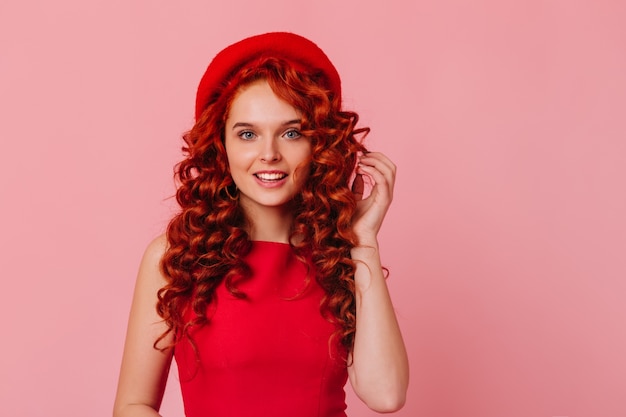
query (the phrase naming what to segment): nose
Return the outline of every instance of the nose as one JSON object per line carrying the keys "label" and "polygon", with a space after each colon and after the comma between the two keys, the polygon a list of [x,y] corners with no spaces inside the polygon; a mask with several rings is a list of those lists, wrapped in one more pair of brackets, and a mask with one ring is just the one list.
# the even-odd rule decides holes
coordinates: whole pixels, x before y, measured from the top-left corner
{"label": "nose", "polygon": [[277,162],[282,158],[280,153],[277,139],[273,138],[269,138],[269,139],[262,141],[262,148],[260,152],[260,157],[261,161],[266,163]]}

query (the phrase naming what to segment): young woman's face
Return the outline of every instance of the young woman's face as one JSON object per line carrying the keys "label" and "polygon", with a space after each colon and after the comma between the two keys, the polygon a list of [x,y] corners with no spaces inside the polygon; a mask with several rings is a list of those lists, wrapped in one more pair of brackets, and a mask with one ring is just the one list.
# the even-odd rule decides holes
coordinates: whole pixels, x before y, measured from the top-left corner
{"label": "young woman's face", "polygon": [[232,177],[239,190],[242,207],[246,210],[253,210],[257,207],[285,207],[300,190],[307,179],[312,150],[309,139],[301,135],[301,117],[298,111],[288,103],[277,97],[266,80],[260,80],[245,87],[234,99],[225,126],[225,147]]}

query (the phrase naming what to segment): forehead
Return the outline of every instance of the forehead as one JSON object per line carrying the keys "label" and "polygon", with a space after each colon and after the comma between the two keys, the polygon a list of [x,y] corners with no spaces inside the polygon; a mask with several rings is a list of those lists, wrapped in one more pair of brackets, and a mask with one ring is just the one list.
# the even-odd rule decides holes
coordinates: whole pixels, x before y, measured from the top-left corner
{"label": "forehead", "polygon": [[300,118],[300,112],[290,104],[276,95],[267,81],[263,80],[259,80],[243,87],[236,93],[230,107],[227,122],[229,124],[240,122],[253,123],[268,123],[277,122],[282,123],[286,121]]}

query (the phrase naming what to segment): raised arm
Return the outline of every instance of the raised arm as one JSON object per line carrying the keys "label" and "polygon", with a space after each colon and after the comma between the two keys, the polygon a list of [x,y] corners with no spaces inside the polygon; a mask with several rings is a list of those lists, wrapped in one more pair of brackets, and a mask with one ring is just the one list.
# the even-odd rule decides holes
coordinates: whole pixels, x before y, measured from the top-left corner
{"label": "raised arm", "polygon": [[359,201],[353,224],[360,245],[352,250],[351,255],[356,264],[355,278],[356,296],[356,328],[354,348],[351,354],[352,363],[348,369],[350,381],[355,392],[371,409],[380,412],[393,412],[399,410],[404,404],[408,385],[409,371],[407,354],[384,277],[379,254],[377,235],[392,198],[396,167],[388,158],[379,153],[369,153],[361,158],[357,174],[369,176],[375,184],[371,194],[366,199]]}
{"label": "raised arm", "polygon": [[[151,242],[147,249],[141,263],[135,288],[129,320],[119,380],[113,413],[113,417],[150,417],[159,416],[158,412],[161,402],[172,358],[171,350],[162,352],[153,348],[154,341],[166,330],[166,326],[156,311],[157,291],[165,285],[165,280],[161,273],[159,264],[166,247],[166,236],[161,236]],[[170,340],[165,340],[160,343],[167,344]]]}

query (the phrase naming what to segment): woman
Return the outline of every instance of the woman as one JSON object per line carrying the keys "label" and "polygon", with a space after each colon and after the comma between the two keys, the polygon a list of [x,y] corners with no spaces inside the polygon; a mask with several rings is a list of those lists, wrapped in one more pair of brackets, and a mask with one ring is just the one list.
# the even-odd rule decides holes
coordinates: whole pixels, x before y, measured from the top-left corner
{"label": "woman", "polygon": [[[170,223],[166,234],[149,244],[141,264],[132,305],[114,412],[115,416],[157,416],[172,358],[176,359],[187,417],[212,416],[346,416],[344,386],[348,377],[357,395],[374,411],[392,412],[403,406],[408,382],[408,359],[387,289],[378,251],[377,234],[392,198],[396,166],[381,153],[368,152],[354,137],[368,129],[355,129],[357,114],[341,110],[341,80],[330,60],[313,42],[292,33],[269,33],[248,38],[226,48],[213,59],[199,85],[196,103],[196,124],[184,138],[186,158],[177,168],[179,213]],[[362,200],[364,176],[373,186],[371,194]]]}

